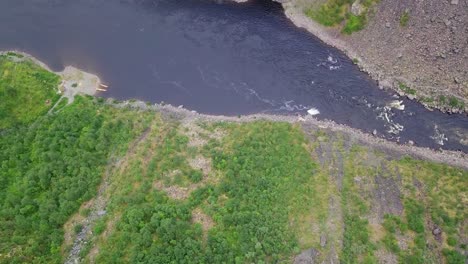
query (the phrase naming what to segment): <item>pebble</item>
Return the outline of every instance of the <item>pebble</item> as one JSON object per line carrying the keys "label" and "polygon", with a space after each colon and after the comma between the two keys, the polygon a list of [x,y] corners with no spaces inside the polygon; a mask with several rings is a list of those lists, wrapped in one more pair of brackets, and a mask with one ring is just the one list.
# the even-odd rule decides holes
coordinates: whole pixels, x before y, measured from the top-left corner
{"label": "pebble", "polygon": [[438,228],[436,228],[432,231],[433,235],[439,235],[441,232],[440,228],[436,227]]}

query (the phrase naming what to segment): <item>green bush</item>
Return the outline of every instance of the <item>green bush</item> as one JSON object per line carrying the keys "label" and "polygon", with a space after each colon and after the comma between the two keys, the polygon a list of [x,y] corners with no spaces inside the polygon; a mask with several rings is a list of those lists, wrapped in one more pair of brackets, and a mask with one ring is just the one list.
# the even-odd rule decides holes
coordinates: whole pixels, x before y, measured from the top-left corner
{"label": "green bush", "polygon": [[411,88],[405,84],[401,82],[399,82],[399,86],[400,90],[406,93],[407,94],[414,95],[416,94],[416,90],[415,90]]}
{"label": "green bush", "polygon": [[82,224],[78,224],[74,226],[74,230],[75,234],[76,234],[80,233],[83,227]]}
{"label": "green bush", "polygon": [[312,10],[310,9],[306,11],[306,15],[317,21],[319,23],[326,26],[332,26],[336,25],[340,23],[344,20],[343,9],[341,6],[336,5],[332,5],[330,6],[325,4],[321,6],[318,10]]}
{"label": "green bush", "polygon": [[424,207],[415,200],[411,199],[408,199],[405,203],[405,211],[409,229],[416,232],[417,233],[423,233],[425,229],[424,226]]}
{"label": "green bush", "polygon": [[404,11],[402,15],[400,17],[400,26],[405,27],[407,26],[409,19],[409,13],[408,11]]}
{"label": "green bush", "polygon": [[349,14],[348,18],[346,21],[346,23],[342,30],[343,33],[348,34],[348,35],[353,33],[354,32],[364,29],[366,22],[366,15],[364,14],[358,16],[352,15],[354,14]]}
{"label": "green bush", "polygon": [[447,263],[448,264],[465,264],[466,262],[466,257],[461,254],[457,251],[455,250],[443,249],[443,255],[445,256]]}
{"label": "green bush", "polygon": [[449,236],[447,239],[447,244],[450,246],[456,246],[457,244],[457,239],[453,236]]}
{"label": "green bush", "polygon": [[192,182],[196,183],[200,182],[203,178],[203,173],[201,171],[197,170],[193,170],[190,175],[190,178]]}

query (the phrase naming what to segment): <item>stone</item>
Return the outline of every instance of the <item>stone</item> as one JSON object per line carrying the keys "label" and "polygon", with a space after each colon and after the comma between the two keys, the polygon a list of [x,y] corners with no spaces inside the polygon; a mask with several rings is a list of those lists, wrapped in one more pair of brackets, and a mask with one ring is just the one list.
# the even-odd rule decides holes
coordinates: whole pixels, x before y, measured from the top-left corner
{"label": "stone", "polygon": [[351,9],[351,13],[356,16],[358,16],[362,14],[365,10],[364,6],[360,3],[360,0],[357,0],[352,4]]}
{"label": "stone", "polygon": [[326,243],[327,243],[327,239],[325,235],[326,234],[322,234],[320,238],[320,243],[321,247],[325,247]]}
{"label": "stone", "polygon": [[458,5],[459,1],[460,0],[451,0],[451,4],[454,5]]}
{"label": "stone", "polygon": [[414,145],[414,141],[410,140],[408,142],[409,145],[413,146]]}
{"label": "stone", "polygon": [[434,228],[432,232],[433,234],[433,235],[437,236],[438,235],[442,233],[440,232],[442,232],[440,228],[436,227],[437,228]]}
{"label": "stone", "polygon": [[377,135],[377,130],[375,128],[372,133],[374,136]]}
{"label": "stone", "polygon": [[451,23],[450,20],[446,19],[444,19],[444,23],[446,26],[450,26]]}
{"label": "stone", "polygon": [[386,28],[390,28],[390,23],[388,22],[386,22],[385,25]]}
{"label": "stone", "polygon": [[315,257],[316,257],[318,252],[314,249],[312,248],[307,250],[306,250],[301,253],[297,256],[295,258],[293,263],[296,264],[311,264],[315,262]]}

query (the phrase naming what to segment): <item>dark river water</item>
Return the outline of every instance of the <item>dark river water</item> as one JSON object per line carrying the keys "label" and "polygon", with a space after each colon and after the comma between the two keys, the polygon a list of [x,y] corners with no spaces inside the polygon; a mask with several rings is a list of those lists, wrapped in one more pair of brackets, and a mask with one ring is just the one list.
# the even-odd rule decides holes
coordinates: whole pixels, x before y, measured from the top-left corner
{"label": "dark river water", "polygon": [[[468,117],[461,115],[449,115],[434,111],[429,111],[418,104],[402,98],[396,98],[389,92],[379,90],[376,83],[363,73],[341,52],[328,46],[312,35],[292,25],[283,14],[280,6],[269,1],[255,1],[245,4],[222,3],[204,0],[0,0],[0,50],[19,50],[32,54],[56,70],[61,70],[64,66],[71,65],[98,75],[110,88],[102,96],[123,99],[135,98],[153,102],[164,102],[186,107],[203,113],[233,115],[264,112],[282,114],[306,113],[312,107],[320,112],[316,118],[332,120],[371,133],[375,128],[381,136],[402,142],[412,141],[421,146],[468,151],[468,146],[459,143],[468,135]],[[393,100],[401,100],[406,109],[400,110],[388,106]]]}

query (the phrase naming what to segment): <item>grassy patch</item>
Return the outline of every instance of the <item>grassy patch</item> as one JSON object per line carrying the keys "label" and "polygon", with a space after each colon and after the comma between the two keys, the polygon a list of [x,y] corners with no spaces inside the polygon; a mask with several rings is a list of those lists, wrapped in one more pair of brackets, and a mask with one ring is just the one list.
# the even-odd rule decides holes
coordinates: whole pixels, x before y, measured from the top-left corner
{"label": "grassy patch", "polygon": [[329,0],[316,9],[310,8],[305,10],[305,14],[312,19],[325,26],[335,26],[340,24],[344,21],[344,25],[341,29],[341,32],[345,34],[351,34],[354,32],[362,30],[365,26],[367,22],[367,15],[368,11],[377,0],[366,0],[361,2],[362,7],[365,10],[359,15],[355,15],[351,13],[351,6],[354,1],[352,0]]}
{"label": "grassy patch", "polygon": [[408,23],[410,16],[408,11],[404,11],[400,17],[400,21],[399,19],[400,25],[401,27],[405,27],[409,24]]}
{"label": "grassy patch", "polygon": [[463,109],[465,105],[464,102],[453,96],[452,95],[449,99],[449,106],[453,107],[454,108],[458,108]]}
{"label": "grassy patch", "polygon": [[352,14],[349,14],[345,25],[342,30],[343,33],[348,34],[348,35],[353,33],[354,32],[362,30],[365,26],[366,22],[366,17],[367,16],[363,15],[356,16]]}
{"label": "grassy patch", "polygon": [[415,90],[411,88],[405,84],[401,82],[399,82],[399,89],[405,93],[407,94],[414,95],[416,94],[416,90]]}
{"label": "grassy patch", "polygon": [[20,62],[16,62],[5,56],[0,56],[0,129],[8,128],[14,126],[22,124],[26,124],[34,120],[39,116],[43,115],[56,102],[59,97],[57,93],[60,80],[58,76],[53,73],[47,71],[32,62],[27,60]]}
{"label": "grassy patch", "polygon": [[328,2],[322,5],[316,10],[308,9],[305,14],[318,22],[323,25],[328,26],[333,26],[338,24],[342,22],[345,18],[346,13],[348,7],[351,2],[350,0],[329,0]]}

